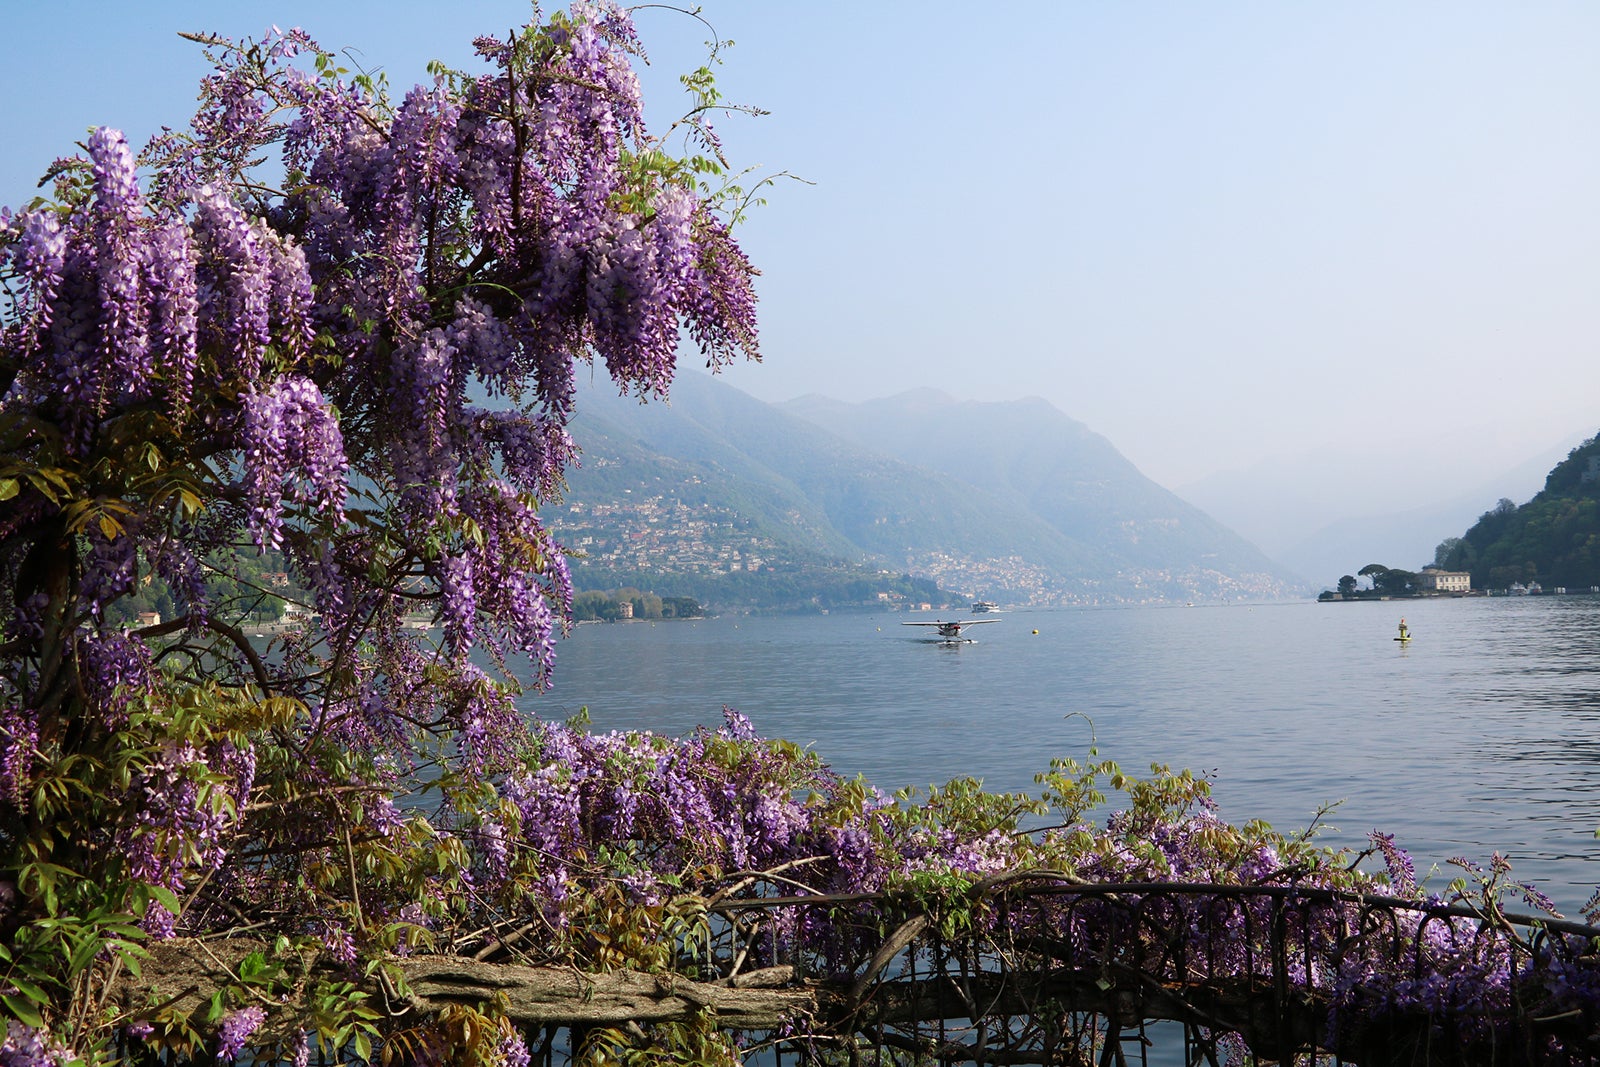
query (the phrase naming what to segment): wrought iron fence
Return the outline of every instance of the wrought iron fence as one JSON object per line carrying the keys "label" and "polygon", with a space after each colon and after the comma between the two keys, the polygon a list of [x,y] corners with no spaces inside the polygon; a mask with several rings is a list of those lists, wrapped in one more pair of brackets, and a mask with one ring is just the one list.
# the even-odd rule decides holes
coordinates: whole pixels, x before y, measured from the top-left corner
{"label": "wrought iron fence", "polygon": [[1472,908],[1298,887],[1160,883],[1088,884],[1036,876],[987,884],[955,897],[919,900],[881,896],[773,896],[720,901],[704,957],[725,980],[767,969],[817,985],[819,1012],[773,1038],[803,1058],[984,1064],[1265,1063],[1342,1063],[1373,1067],[1406,1064],[1588,1064],[1600,1062],[1600,929],[1563,921],[1508,914],[1496,907]]}

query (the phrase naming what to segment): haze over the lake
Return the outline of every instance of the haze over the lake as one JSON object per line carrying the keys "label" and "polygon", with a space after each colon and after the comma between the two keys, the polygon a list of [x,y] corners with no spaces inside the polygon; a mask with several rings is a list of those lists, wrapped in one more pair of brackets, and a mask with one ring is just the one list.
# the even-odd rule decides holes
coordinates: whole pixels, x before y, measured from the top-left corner
{"label": "haze over the lake", "polygon": [[[721,120],[731,158],[812,181],[777,183],[741,235],[762,277],[763,365],[731,368],[730,382],[768,401],[815,391],[854,401],[927,385],[977,400],[1039,395],[1106,436],[1150,477],[1175,489],[1253,469],[1264,494],[1297,479],[1324,520],[1480,492],[1487,477],[1600,429],[1600,63],[1600,7],[1583,3],[1501,4],[1023,3],[988,9],[948,3],[709,3],[703,14],[734,46],[718,74],[729,100],[770,109],[769,117]],[[117,125],[138,145],[162,124],[186,124],[205,61],[178,29],[257,37],[272,24],[304,26],[326,48],[352,47],[402,91],[424,77],[429,58],[467,66],[472,36],[521,24],[531,7],[509,0],[447,6],[412,2],[162,2],[9,4],[1,45],[0,204],[24,204],[38,175],[92,125]],[[642,9],[637,20],[654,65],[645,82],[659,133],[680,108],[674,76],[700,62],[706,28],[680,13]]]}

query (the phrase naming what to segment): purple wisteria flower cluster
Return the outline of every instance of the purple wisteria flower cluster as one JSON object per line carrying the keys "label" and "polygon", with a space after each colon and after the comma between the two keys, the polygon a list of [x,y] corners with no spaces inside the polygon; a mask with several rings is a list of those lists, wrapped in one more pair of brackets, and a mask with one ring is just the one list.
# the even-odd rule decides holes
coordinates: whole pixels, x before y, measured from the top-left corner
{"label": "purple wisteria flower cluster", "polygon": [[[148,939],[255,924],[326,943],[345,958],[387,947],[373,917],[391,914],[414,933],[460,917],[461,889],[515,866],[512,801],[501,833],[468,802],[516,774],[532,737],[515,697],[546,682],[573,596],[563,554],[540,516],[578,452],[568,432],[578,366],[602,365],[621,391],[664,396],[686,335],[712,367],[757,353],[753,269],[731,234],[738,193],[715,186],[721,157],[703,111],[687,120],[698,154],[692,167],[646,129],[634,65],[643,54],[626,11],[610,2],[579,2],[504,38],[480,38],[478,71],[446,72],[392,100],[379,80],[346,73],[300,29],[243,42],[196,35],[213,65],[190,128],[168,130],[139,152],[104,126],[51,168],[55,197],[0,216],[0,880],[19,896],[0,932],[0,949],[24,951],[14,932],[70,908],[102,925],[84,936],[119,946],[137,921]],[[66,927],[27,948],[40,1020],[100,1018],[70,1006],[91,985],[67,973]],[[366,888],[326,873],[365,863],[459,870],[461,881],[401,892],[382,873]],[[285,595],[301,602],[270,643],[247,634],[236,606]],[[172,604],[158,620],[117,609],[152,585]],[[233,1014],[220,1046],[230,1058],[255,1029],[248,1013]],[[426,787],[444,795],[442,814],[406,802]],[[267,577],[236,562],[252,552],[278,560]]]}
{"label": "purple wisteria flower cluster", "polygon": [[56,1042],[45,1032],[15,1020],[11,1020],[7,1022],[4,1039],[0,1041],[0,1065],[7,1067],[64,1067],[80,1059],[72,1050]]}

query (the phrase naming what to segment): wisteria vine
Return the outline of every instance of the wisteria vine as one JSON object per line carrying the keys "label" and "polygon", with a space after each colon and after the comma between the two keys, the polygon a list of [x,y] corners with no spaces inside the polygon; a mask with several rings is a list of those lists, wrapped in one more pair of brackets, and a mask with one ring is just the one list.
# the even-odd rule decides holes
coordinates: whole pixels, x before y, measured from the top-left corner
{"label": "wisteria vine", "polygon": [[[664,395],[686,330],[712,366],[757,354],[752,267],[730,234],[740,197],[701,107],[680,125],[693,166],[646,130],[634,66],[643,53],[627,12],[609,2],[578,2],[505,38],[478,39],[479,71],[436,71],[433,81],[392,100],[381,80],[347,72],[300,29],[243,42],[194,35],[214,65],[189,128],[165,132],[137,154],[118,130],[101,127],[51,169],[54,197],[0,213],[0,882],[0,943],[17,947],[17,930],[69,913],[117,945],[194,930],[205,898],[241,902],[248,883],[314,886],[326,847],[412,826],[393,805],[428,782],[450,792],[480,788],[529,737],[514,699],[522,685],[544,686],[572,596],[563,555],[539,515],[577,453],[567,431],[577,364],[601,364],[622,391]],[[13,954],[0,994],[20,1022],[79,1044],[106,1023],[61,1009],[83,1000],[78,977],[41,947],[26,966]],[[242,631],[234,605],[244,579],[231,562],[254,551],[283,559],[302,622],[264,647]],[[283,903],[281,928],[378,947],[327,885]],[[155,581],[170,592],[170,617],[132,627],[109,608]],[[230,1055],[255,1030],[250,1016],[231,1015],[222,1036]],[[442,643],[404,623],[417,616],[439,625]]]}

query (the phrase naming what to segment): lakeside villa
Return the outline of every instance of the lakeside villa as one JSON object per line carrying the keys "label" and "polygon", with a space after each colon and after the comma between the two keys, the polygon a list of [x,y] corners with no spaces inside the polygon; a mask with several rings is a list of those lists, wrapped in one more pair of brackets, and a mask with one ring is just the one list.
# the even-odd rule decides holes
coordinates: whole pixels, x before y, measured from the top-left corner
{"label": "lakeside villa", "polygon": [[1424,593],[1449,594],[1465,594],[1471,592],[1471,576],[1469,572],[1449,571],[1434,567],[1425,567],[1417,576],[1418,591]]}

